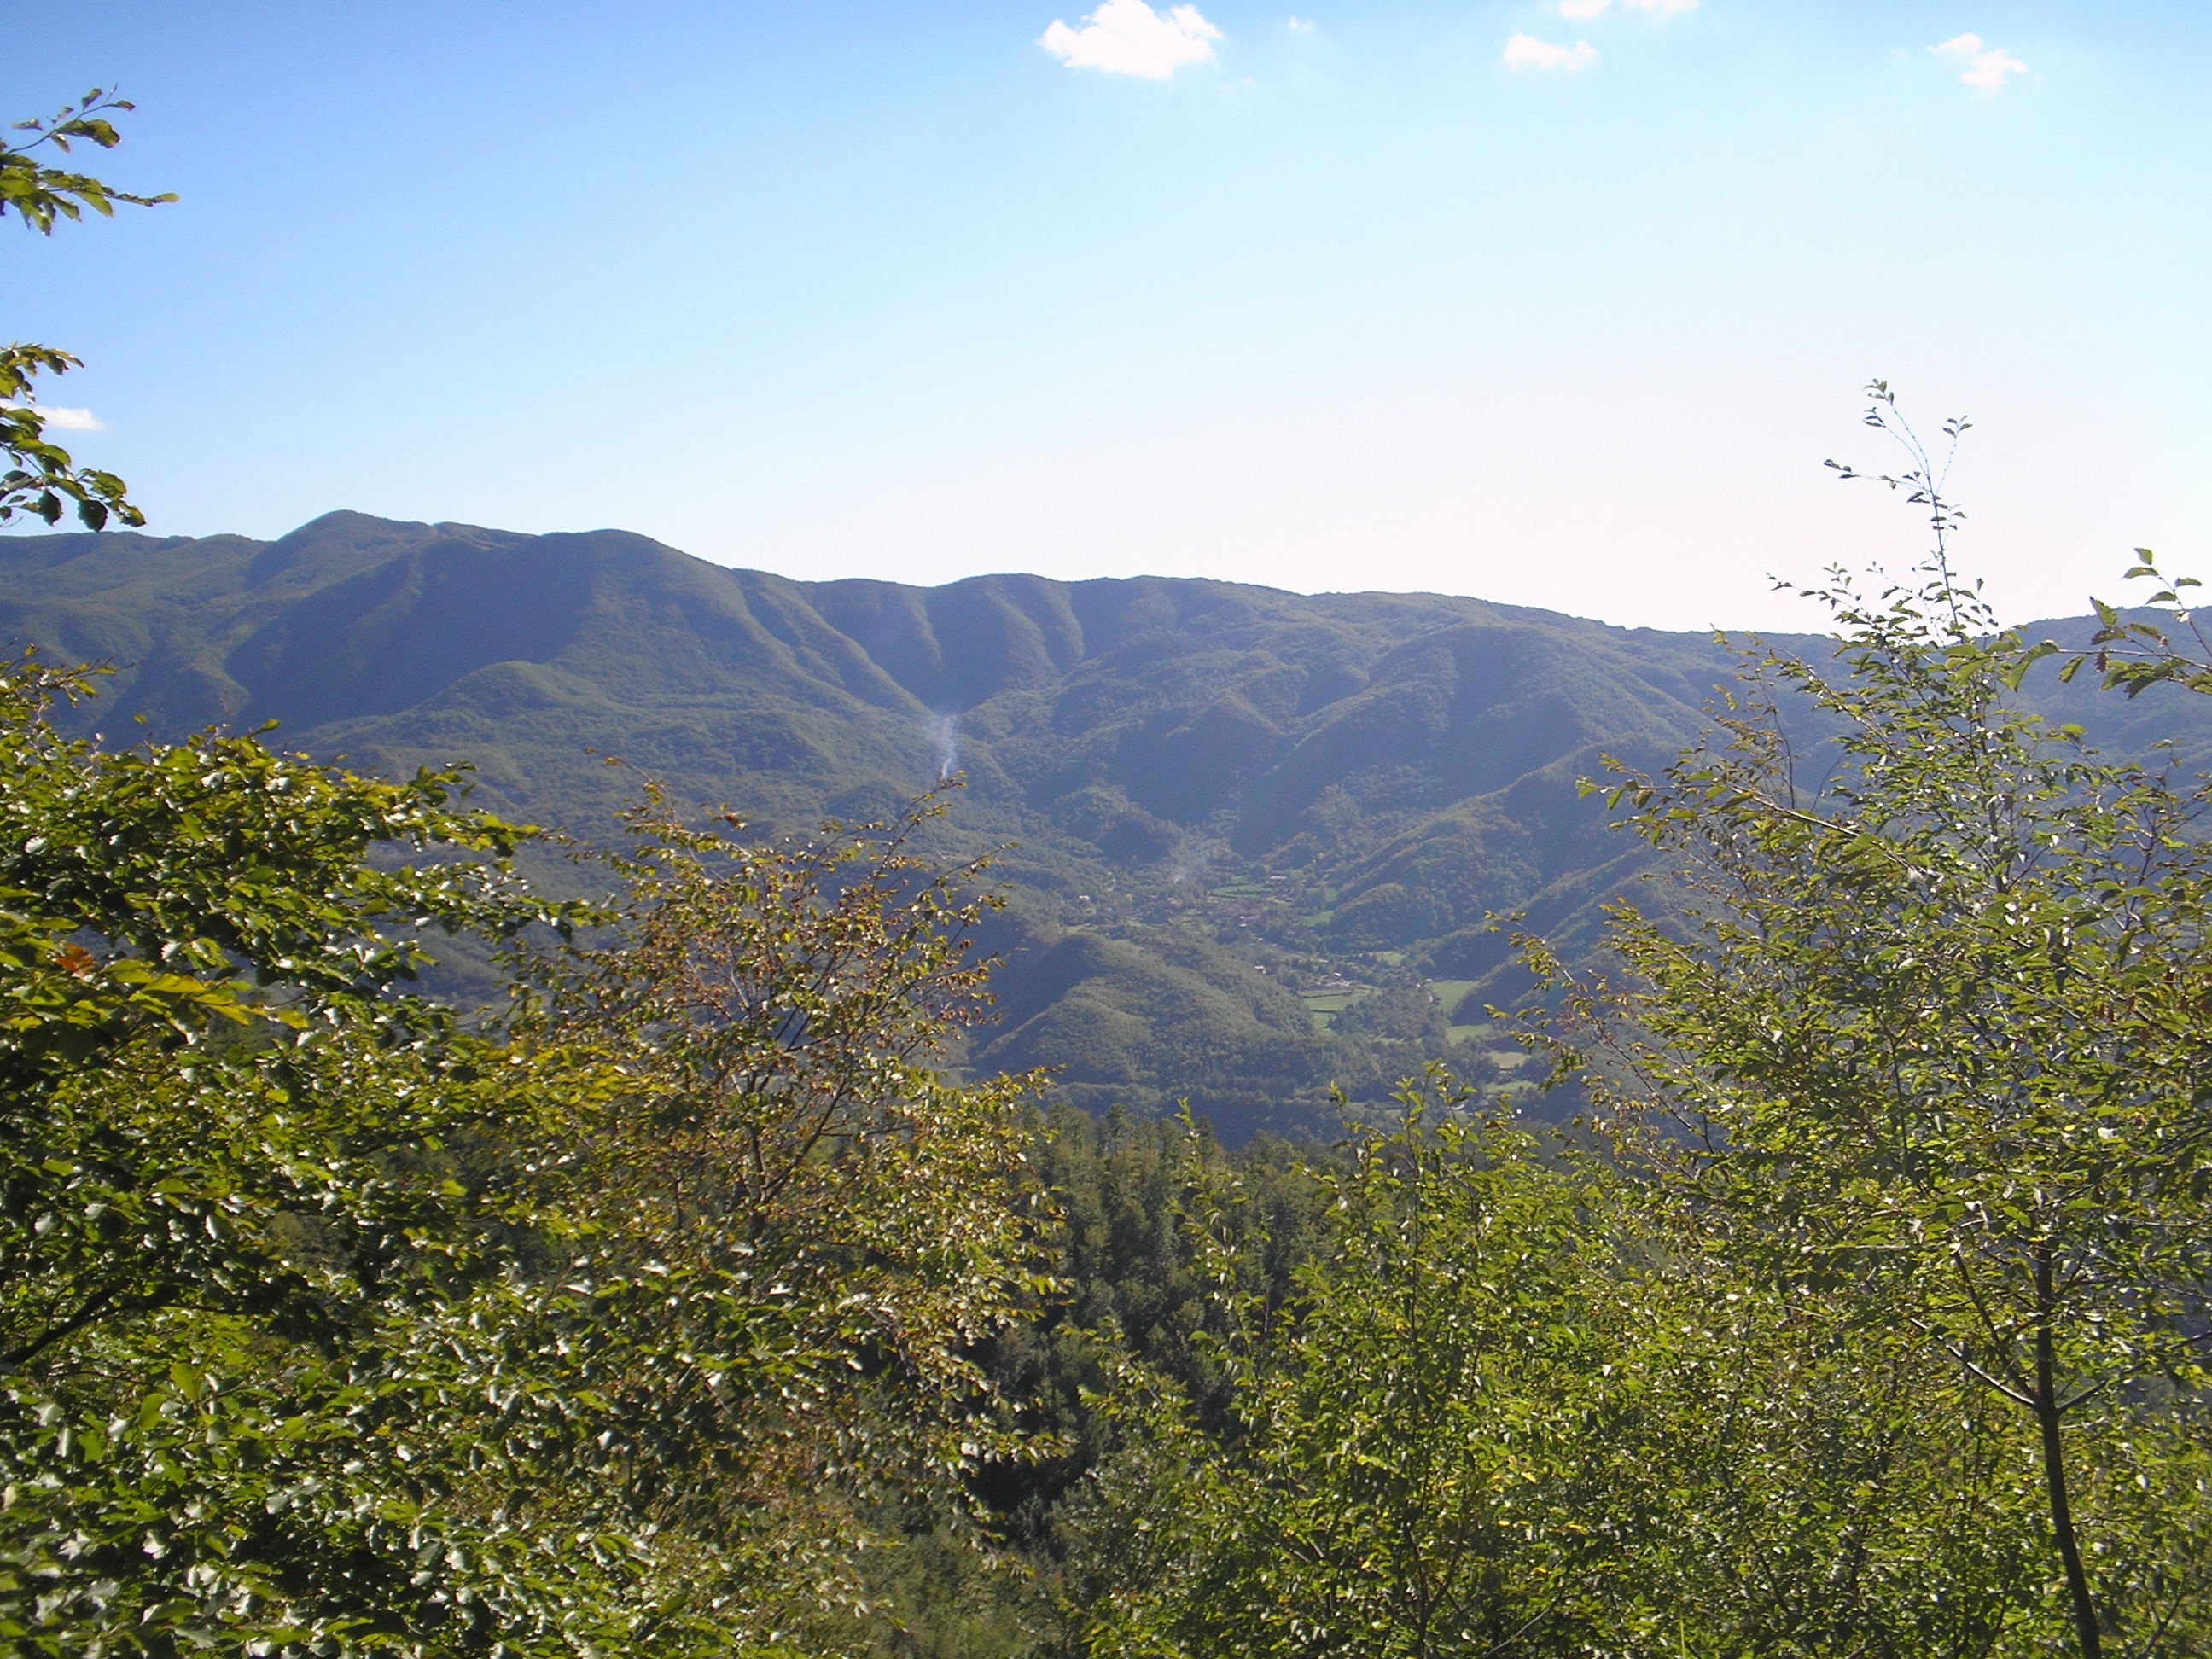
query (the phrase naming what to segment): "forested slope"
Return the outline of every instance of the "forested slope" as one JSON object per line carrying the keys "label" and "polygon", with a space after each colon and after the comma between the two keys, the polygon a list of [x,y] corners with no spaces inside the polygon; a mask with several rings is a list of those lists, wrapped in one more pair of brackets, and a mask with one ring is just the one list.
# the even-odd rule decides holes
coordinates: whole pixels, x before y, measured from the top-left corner
{"label": "forested slope", "polygon": [[[1186,1096],[1228,1136],[1327,1127],[1328,1085],[1373,1100],[1411,1063],[1446,1052],[1496,1090],[1510,1089],[1518,1053],[1490,1036],[1480,1007],[1510,993],[1490,913],[1519,911],[1571,950],[1590,937],[1596,904],[1632,878],[1644,859],[1573,787],[1607,753],[1652,767],[1692,739],[1735,663],[1715,642],[1442,595],[1301,594],[1203,580],[982,577],[931,590],[872,581],[803,582],[710,564],[624,532],[538,536],[331,514],[276,542],[100,533],[0,542],[0,635],[65,659],[113,662],[112,694],[76,718],[114,738],[140,713],[155,737],[278,720],[278,743],[395,776],[454,760],[474,766],[484,805],[601,841],[646,775],[688,799],[737,806],[765,832],[885,816],[950,769],[969,781],[952,807],[948,853],[1004,843],[1013,902],[988,941],[1009,958],[998,986],[1004,1017],[972,1054],[988,1067],[1056,1065],[1071,1102],[1155,1114]],[[2199,698],[2088,701],[2084,686],[2060,701],[2132,750],[2173,737],[2201,753],[2212,732]]]}

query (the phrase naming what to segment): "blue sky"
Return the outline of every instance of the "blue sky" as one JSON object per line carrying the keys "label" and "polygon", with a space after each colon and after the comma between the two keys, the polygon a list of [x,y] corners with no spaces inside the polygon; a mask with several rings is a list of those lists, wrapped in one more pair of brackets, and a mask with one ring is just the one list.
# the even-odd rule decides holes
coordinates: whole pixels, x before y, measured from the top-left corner
{"label": "blue sky", "polygon": [[1825,457],[1887,464],[1857,387],[1884,375],[1929,427],[1960,411],[1976,420],[1954,480],[1971,516],[1962,551],[2013,615],[2077,612],[2143,543],[2181,567],[2212,565],[2212,7],[2177,4],[1788,4],[1720,0],[1481,4],[1012,3],[576,6],[84,6],[60,17],[38,54],[9,54],[9,105],[26,116],[116,80],[140,106],[104,176],[180,195],[178,205],[3,244],[12,333],[76,349],[89,366],[47,395],[102,424],[71,438],[82,456],[125,473],[159,532],[275,534],[331,507],[534,530],[627,526],[711,559],[809,576],[1200,574],[1296,587],[1447,590],[1661,627],[1804,623],[1765,579],[1912,555],[1919,542],[1902,506],[1822,471]]}

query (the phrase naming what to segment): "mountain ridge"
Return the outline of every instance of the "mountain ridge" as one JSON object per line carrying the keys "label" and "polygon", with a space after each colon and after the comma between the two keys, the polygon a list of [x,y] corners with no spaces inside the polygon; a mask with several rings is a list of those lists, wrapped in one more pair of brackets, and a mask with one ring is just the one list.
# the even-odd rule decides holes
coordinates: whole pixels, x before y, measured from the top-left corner
{"label": "mountain ridge", "polygon": [[[1014,573],[926,588],[854,578],[812,582],[711,564],[626,531],[520,533],[332,513],[275,540],[65,534],[0,539],[0,634],[67,658],[115,661],[112,698],[76,717],[92,731],[119,707],[167,739],[207,723],[281,721],[276,741],[377,772],[465,761],[488,805],[601,840],[642,772],[694,800],[742,807],[765,832],[887,816],[954,765],[968,778],[933,847],[954,855],[1003,845],[1012,903],[985,942],[1006,953],[1001,1022],[968,1056],[976,1065],[1055,1064],[1067,1099],[1156,1113],[1187,1097],[1230,1135],[1325,1127],[1330,1085],[1372,1098],[1397,1070],[1448,1055],[1498,1092],[1520,1091],[1516,1054],[1471,1010],[1510,982],[1491,914],[1519,911],[1575,949],[1588,946],[1600,902],[1628,892],[1646,862],[1573,787],[1605,753],[1656,767],[1695,738],[1735,660],[1710,637],[1632,629],[1453,595],[1304,594],[1193,577],[1058,580]],[[2122,704],[2051,682],[2037,695],[2131,743],[2180,735],[2193,756],[2212,751],[2212,723],[2185,697]],[[1777,641],[1817,653],[1818,635]]]}

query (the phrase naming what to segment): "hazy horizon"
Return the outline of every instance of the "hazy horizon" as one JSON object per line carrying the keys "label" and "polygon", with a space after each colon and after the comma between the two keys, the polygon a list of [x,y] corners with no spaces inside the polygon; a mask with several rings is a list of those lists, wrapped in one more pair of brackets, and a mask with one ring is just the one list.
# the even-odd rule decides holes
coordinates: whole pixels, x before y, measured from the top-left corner
{"label": "hazy horizon", "polygon": [[1751,6],[1713,0],[1316,8],[1042,2],[915,9],[674,5],[641,15],[559,5],[331,14],[236,5],[190,15],[140,3],[79,18],[15,87],[13,119],[114,82],[140,105],[100,176],[182,200],[14,243],[15,331],[87,358],[46,400],[86,413],[65,442],[129,478],[155,534],[279,534],[331,508],[533,532],[619,526],[725,565],[934,584],[979,574],[1199,575],[1305,592],[1442,592],[1668,629],[1808,627],[1814,615],[1765,580],[1814,580],[1830,562],[1908,563],[1921,545],[1911,509],[1875,486],[1839,486],[1820,463],[1891,465],[1857,387],[1883,375],[1926,429],[1960,412],[1975,420],[1953,483],[1970,517],[1958,551],[2012,617],[2078,615],[2144,544],[2179,569],[2212,568],[2204,201],[2212,128],[2200,94],[2212,19],[2179,5]]}

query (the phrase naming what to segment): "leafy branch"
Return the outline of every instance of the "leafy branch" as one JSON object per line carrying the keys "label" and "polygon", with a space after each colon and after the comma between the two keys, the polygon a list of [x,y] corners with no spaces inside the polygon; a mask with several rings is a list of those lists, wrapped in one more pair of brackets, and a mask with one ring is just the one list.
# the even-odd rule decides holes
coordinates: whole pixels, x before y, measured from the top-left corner
{"label": "leafy branch", "polygon": [[[2145,603],[2148,607],[2164,611],[2175,627],[2187,629],[2189,641],[2181,644],[2154,622],[2126,620],[2116,606],[2092,596],[2100,626],[2085,649],[2074,653],[2059,669],[2060,682],[2069,683],[2085,664],[2094,665],[2106,690],[2122,689],[2131,700],[2154,684],[2174,681],[2200,693],[2212,695],[2212,641],[2184,600],[2185,590],[2203,586],[2197,578],[2168,576],[2158,569],[2155,553],[2140,546],[2133,550],[2138,562],[2124,574],[2124,580],[2150,580],[2160,586]],[[2024,656],[2021,672],[2038,660],[2063,653],[2057,642],[2045,640]]]}
{"label": "leafy branch", "polygon": [[51,347],[19,343],[0,348],[0,395],[12,400],[0,405],[0,442],[12,465],[0,477],[0,523],[23,513],[33,514],[52,526],[63,518],[64,500],[74,501],[76,516],[90,530],[104,530],[111,516],[134,528],[144,525],[144,513],[128,500],[125,483],[118,476],[97,468],[79,466],[67,450],[46,438],[46,416],[32,400],[33,380],[42,372],[58,376],[82,365],[78,358]]}
{"label": "leafy branch", "polygon": [[[72,501],[76,518],[92,531],[105,529],[112,517],[133,528],[144,525],[144,514],[128,500],[124,481],[112,472],[78,465],[68,451],[46,438],[47,416],[36,405],[33,381],[41,373],[58,376],[82,365],[73,355],[46,346],[17,343],[0,351],[0,432],[9,465],[0,475],[0,524],[26,512],[54,526]],[[50,118],[15,123],[10,131],[37,135],[26,141],[0,140],[0,217],[12,209],[27,227],[49,237],[58,219],[81,220],[85,207],[112,218],[115,204],[149,206],[175,201],[174,192],[147,197],[113,189],[97,178],[46,164],[40,149],[71,155],[74,141],[112,150],[121,140],[106,113],[131,110],[132,104],[96,87]]]}
{"label": "leafy branch", "polygon": [[[1885,380],[1871,380],[1863,390],[1871,400],[1862,423],[1888,434],[1905,453],[1912,465],[1899,474],[1869,474],[1830,458],[1823,464],[1844,481],[1870,480],[1907,493],[1909,502],[1927,507],[1934,542],[1929,558],[1935,575],[1947,588],[1952,585],[1948,553],[1948,535],[1966,519],[1964,510],[1942,493],[1961,437],[1972,425],[1965,416],[1947,417],[1941,429],[1948,444],[1939,466],[1919,435],[1898,408],[1896,397]],[[1956,604],[1966,596],[1954,593],[1954,622],[1960,620]]]}
{"label": "leafy branch", "polygon": [[0,217],[12,208],[28,228],[50,236],[58,216],[77,222],[87,206],[104,217],[112,217],[114,204],[149,206],[175,202],[174,191],[144,197],[116,190],[94,177],[46,165],[34,152],[47,145],[64,155],[71,153],[72,141],[83,141],[106,150],[118,146],[121,137],[103,112],[131,111],[135,106],[97,87],[51,118],[15,123],[10,131],[38,135],[26,142],[0,141]]}

